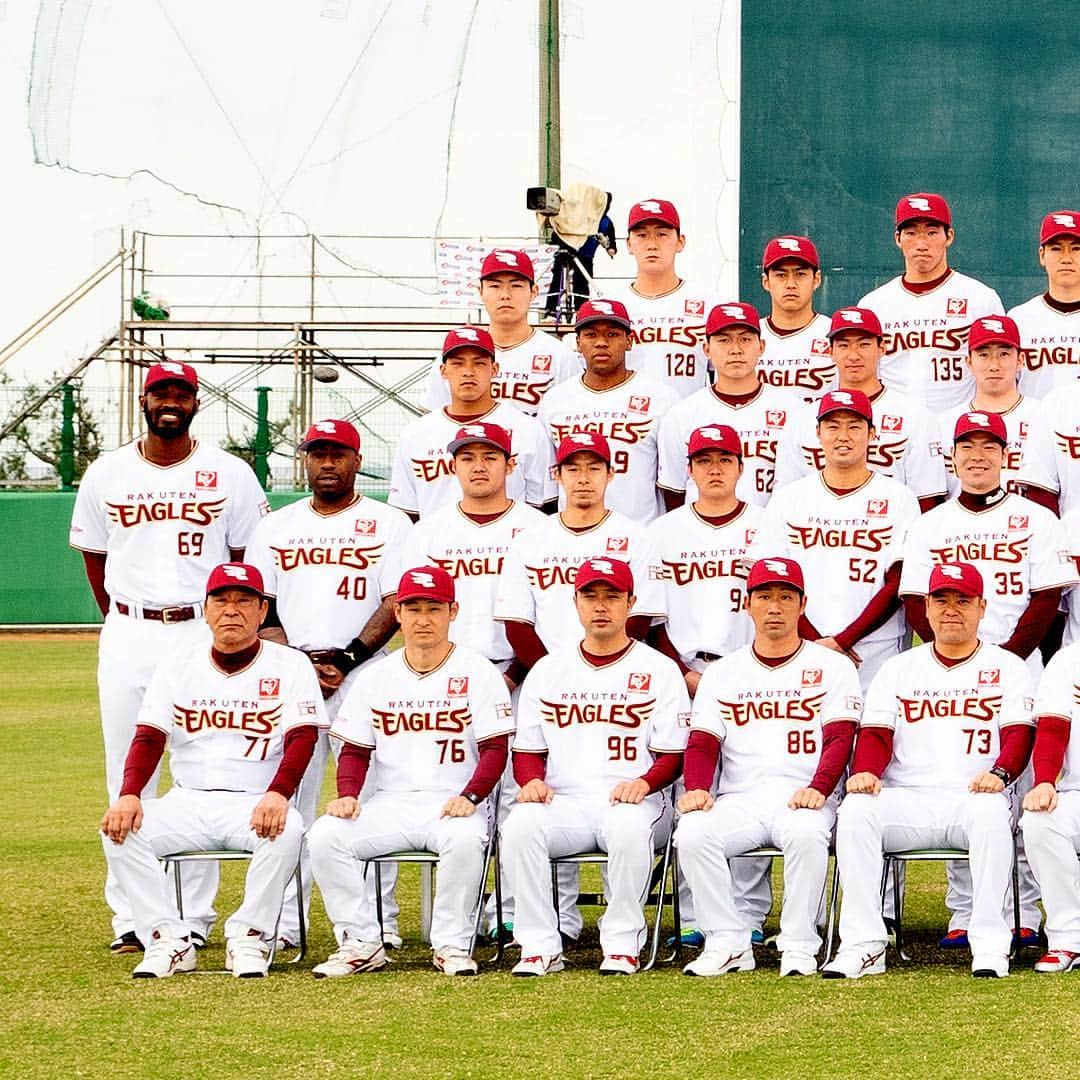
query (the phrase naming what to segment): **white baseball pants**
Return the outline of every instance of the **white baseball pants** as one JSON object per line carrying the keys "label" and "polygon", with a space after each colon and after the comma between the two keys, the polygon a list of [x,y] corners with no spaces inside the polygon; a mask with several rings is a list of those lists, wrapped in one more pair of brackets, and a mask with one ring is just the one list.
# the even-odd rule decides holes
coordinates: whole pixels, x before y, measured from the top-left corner
{"label": "white baseball pants", "polygon": [[1025,812],[1021,819],[1021,827],[1030,864],[1041,890],[1046,914],[1046,932],[1049,949],[1080,952],[1080,859],[1080,791],[1059,792],[1057,808],[1048,812]]}
{"label": "white baseball pants", "polygon": [[251,814],[263,795],[173,788],[164,797],[144,803],[143,825],[119,845],[102,835],[104,851],[111,871],[133,906],[136,934],[147,945],[155,929],[171,939],[189,934],[188,920],[180,921],[171,877],[164,875],[159,859],[169,853],[197,850],[239,849],[252,851],[242,905],[225,923],[225,937],[240,937],[255,928],[267,942],[272,940],[282,906],[285,883],[295,873],[303,830],[299,813],[290,807],[284,832],[273,840],[258,838],[250,826]]}
{"label": "white baseball pants", "polygon": [[583,797],[556,794],[550,804],[520,803],[512,809],[502,832],[503,862],[510,892],[516,897],[515,935],[524,956],[554,956],[562,952],[558,917],[552,903],[550,858],[598,850],[608,854],[605,890],[609,905],[599,923],[601,946],[605,955],[639,956],[646,934],[644,905],[657,843],[665,839],[670,825],[670,802],[662,794],[650,795],[640,804],[609,804],[607,795]]}
{"label": "white baseball pants", "polygon": [[451,794],[414,793],[406,794],[378,791],[364,803],[356,820],[322,816],[309,831],[307,842],[314,876],[339,943],[346,931],[352,938],[369,942],[380,942],[373,871],[365,878],[364,861],[400,850],[431,850],[439,855],[431,928],[432,948],[469,948],[481,881],[488,830],[487,806],[483,803],[471,816],[463,818],[441,818],[441,811]]}

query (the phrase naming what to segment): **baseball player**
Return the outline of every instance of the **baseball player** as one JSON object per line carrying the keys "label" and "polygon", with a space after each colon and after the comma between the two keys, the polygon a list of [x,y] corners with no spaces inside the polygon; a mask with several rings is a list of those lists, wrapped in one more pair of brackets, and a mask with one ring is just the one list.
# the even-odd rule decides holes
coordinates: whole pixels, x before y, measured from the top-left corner
{"label": "baseball player", "polygon": [[[752,927],[737,904],[728,858],[773,843],[784,851],[784,897],[779,940],[781,976],[814,974],[820,941],[817,926],[818,909],[823,896],[836,803],[832,793],[848,763],[863,701],[854,667],[846,657],[800,637],[799,623],[806,606],[803,572],[795,560],[771,556],[753,563],[746,583],[746,605],[754,628],[753,642],[711,665],[702,677],[694,703],[685,769],[686,791],[677,804],[681,815],[676,836],[681,866],[691,885],[698,921],[707,939],[703,953],[683,969],[687,975],[714,976],[756,967],[751,944]],[[718,762],[721,768],[717,798],[710,793]]]}
{"label": "baseball player", "polygon": [[1008,311],[1019,328],[1021,339],[1025,344],[1020,380],[1021,391],[1026,395],[1051,401],[1054,391],[1073,384],[1080,374],[1080,271],[1080,211],[1064,210],[1047,214],[1041,222],[1038,255],[1040,264],[1047,274],[1047,291]]}
{"label": "baseball player", "polygon": [[1080,815],[1078,809],[1080,786],[1077,775],[1077,723],[1080,706],[1080,645],[1074,644],[1058,652],[1047,665],[1037,689],[1034,706],[1036,729],[1032,758],[1034,785],[1024,798],[1021,824],[1027,856],[1039,884],[1046,913],[1047,952],[1035,965],[1035,971],[1045,973],[1064,972],[1080,966],[1080,875],[1076,853],[1080,848]]}
{"label": "baseball player", "polygon": [[[309,657],[318,678],[331,722],[351,684],[374,655],[381,654],[398,627],[393,614],[393,591],[401,574],[400,556],[412,526],[402,511],[356,492],[355,480],[362,463],[359,433],[348,421],[329,419],[313,423],[301,444],[311,497],[293,503],[263,518],[252,534],[245,558],[260,570],[271,605],[261,636],[299,649]],[[295,800],[307,830],[314,823],[329,751],[329,740],[323,732]],[[299,933],[290,884],[279,930],[283,944],[297,942]],[[391,877],[383,876],[389,910],[396,912]],[[305,911],[310,898],[310,881],[305,850]],[[396,940],[396,926],[391,916],[385,929]]]}
{"label": "baseball player", "polygon": [[[1034,484],[1030,483],[1026,466],[1017,482],[1017,487],[1029,496],[1049,506],[1058,508],[1063,516],[1080,506],[1080,381],[1072,379],[1063,382],[1039,402],[1048,432],[1052,461],[1050,469],[1042,470],[1043,486],[1053,486],[1053,496],[1039,488],[1040,476],[1034,476]],[[1021,385],[1026,385],[1022,378]]]}
{"label": "baseball player", "polygon": [[[864,393],[873,407],[876,422],[867,457],[868,467],[903,482],[916,495],[923,513],[945,499],[947,487],[938,422],[925,407],[891,387],[884,386],[878,376],[878,366],[885,353],[882,328],[874,312],[864,308],[842,308],[833,313],[829,328],[830,354],[837,370],[837,389]],[[816,410],[804,409],[795,415],[790,438],[783,444],[776,465],[776,490],[824,467],[823,451],[817,439]]]}
{"label": "baseball player", "polygon": [[757,369],[764,348],[758,312],[750,305],[732,301],[712,308],[707,319],[705,350],[715,373],[714,382],[670,409],[661,424],[659,440],[659,484],[669,511],[698,495],[685,467],[689,435],[703,424],[731,426],[742,439],[744,468],[736,493],[739,499],[754,506],[765,506],[773,490],[778,444],[797,413],[806,407],[791,394],[765,383]]}
{"label": "baseball player", "polygon": [[706,361],[702,348],[706,315],[716,302],[710,290],[691,284],[678,275],[675,265],[676,256],[685,248],[686,238],[682,233],[679,214],[672,202],[662,199],[646,199],[634,204],[629,211],[627,248],[638,266],[635,280],[627,288],[610,290],[610,298],[623,301],[633,323],[631,341],[633,349],[629,365],[668,387],[682,399],[706,386],[708,381]]}
{"label": "baseball player", "polygon": [[[581,373],[581,360],[571,347],[559,338],[531,326],[529,322],[530,309],[538,294],[533,263],[525,252],[511,249],[495,249],[485,256],[480,270],[479,295],[489,319],[489,329],[495,349],[498,372],[492,380],[492,395],[496,400],[510,402],[526,414],[535,416],[544,395],[554,385]],[[429,376],[426,405],[433,413],[451,404],[449,388],[438,363],[434,363]]]}
{"label": "baseball player", "polygon": [[508,494],[540,508],[555,501],[557,495],[551,475],[551,446],[540,422],[505,401],[496,401],[492,393],[492,380],[499,371],[491,335],[483,328],[465,327],[450,332],[445,339],[440,371],[450,393],[451,404],[411,421],[400,434],[393,463],[388,503],[405,511],[414,521],[456,501],[458,486],[450,471],[451,455],[445,450],[463,424],[482,421],[498,424],[511,434],[516,467],[509,477]]}
{"label": "baseball player", "polygon": [[887,660],[868,691],[847,790],[838,815],[836,846],[843,896],[839,927],[842,945],[822,973],[826,978],[853,978],[884,973],[886,937],[879,894],[884,851],[928,847],[966,847],[974,886],[969,936],[975,977],[1007,976],[1011,933],[1001,904],[1009,889],[1013,851],[1011,810],[1005,789],[1026,767],[1032,743],[1032,679],[1022,660],[980,636],[980,621],[986,609],[982,577],[972,563],[948,561],[933,568],[924,605],[935,639]]}
{"label": "baseball player", "polygon": [[[1009,439],[1003,459],[1001,481],[1003,487],[1014,488],[1021,483],[1023,494],[1057,513],[1057,494],[1060,488],[1043,402],[1022,395],[1016,386],[1021,362],[1019,331],[1014,321],[1006,316],[991,316],[974,320],[969,331],[969,353],[966,364],[975,381],[975,391],[970,401],[943,414],[942,424],[945,431],[952,430],[960,414],[973,411],[999,414],[1004,421]],[[951,466],[951,454],[945,453],[951,496],[960,490],[960,482]]]}
{"label": "baseball player", "polygon": [[830,325],[828,317],[813,311],[814,295],[821,284],[820,260],[815,244],[806,236],[784,235],[771,239],[766,246],[762,261],[762,287],[770,295],[771,311],[760,328],[765,347],[759,367],[763,380],[771,385],[791,392],[805,402],[812,402],[836,383],[836,368],[831,359],[827,334]]}
{"label": "baseball player", "polygon": [[[268,607],[259,570],[241,562],[216,566],[206,582],[205,618],[212,636],[163,655],[140,706],[119,793],[102,820],[103,845],[112,873],[132,905],[137,937],[146,944],[145,955],[132,973],[135,978],[164,978],[196,967],[195,945],[178,913],[173,889],[158,860],[179,850],[249,849],[252,853],[242,905],[226,922],[226,966],[237,978],[265,977],[286,882],[295,872],[303,835],[301,815],[289,802],[303,776],[320,730],[327,722],[315,673],[302,654],[257,636]],[[167,744],[174,786],[161,799],[139,799],[157,769]]]}
{"label": "baseball player", "polygon": [[915,496],[901,482],[869,468],[866,456],[875,431],[872,408],[866,395],[856,389],[827,392],[818,403],[818,438],[825,461],[823,470],[777,491],[762,515],[752,552],[758,558],[774,552],[795,559],[810,578],[836,587],[815,589],[807,602],[804,636],[849,656],[859,664],[860,681],[865,689],[884,661],[901,650],[906,629],[898,593],[904,540],[910,527],[921,514]]}
{"label": "baseball player", "polygon": [[550,858],[599,848],[608,854],[606,882],[607,909],[599,924],[603,975],[636,974],[646,926],[643,908],[656,846],[670,826],[670,803],[662,793],[680,772],[690,705],[683,679],[673,661],[627,635],[626,624],[635,603],[633,573],[625,562],[612,558],[589,558],[576,569],[574,606],[585,635],[578,645],[565,642],[535,665],[522,686],[513,756],[518,800],[503,829],[503,857],[510,891],[516,898],[515,934],[522,947],[522,959],[511,971],[515,976],[542,976],[563,970],[558,918],[550,898]]}
{"label": "baseball player", "polygon": [[605,496],[608,505],[635,521],[646,523],[658,516],[660,497],[656,487],[658,431],[662,417],[678,399],[675,392],[642,372],[628,370],[627,361],[630,348],[631,323],[624,304],[615,300],[592,300],[583,304],[576,317],[577,342],[587,368],[580,378],[564,381],[545,397],[539,415],[555,447],[574,431],[592,431],[603,435],[611,446],[613,477]]}
{"label": "baseball player", "polygon": [[[98,686],[104,743],[106,785],[111,802],[119,797],[125,757],[145,691],[158,661],[206,637],[202,603],[207,576],[217,564],[241,556],[256,522],[270,508],[252,470],[241,460],[190,435],[190,426],[199,408],[197,372],[189,365],[165,360],[148,369],[140,401],[147,431],[139,440],[101,456],[87,470],[80,485],[71,521],[70,544],[83,553],[87,578],[104,619],[99,645]],[[189,926],[201,945],[214,920],[212,904],[217,882],[217,866],[202,864],[187,875]],[[105,897],[113,913],[114,953],[140,951],[132,909],[110,876],[106,882]],[[141,795],[147,801],[157,794],[156,774]]]}
{"label": "baseball player", "polygon": [[[1080,579],[1077,584],[1066,590],[1067,620],[1063,636],[1063,644],[1068,645],[1080,641]],[[1080,508],[1075,508],[1064,515],[1061,520],[1066,539],[1066,551],[1080,575]]]}
{"label": "baseball player", "polygon": [[[474,906],[481,886],[488,827],[488,799],[505,767],[514,722],[507,688],[499,671],[483,656],[449,640],[449,628],[457,612],[453,579],[439,567],[425,566],[405,571],[396,590],[395,614],[401,626],[405,647],[371,664],[353,684],[330,731],[343,743],[337,775],[338,796],[308,834],[312,866],[340,947],[312,972],[317,978],[343,976],[377,970],[388,962],[379,931],[375,898],[363,861],[399,850],[426,849],[439,854],[438,888],[434,900],[431,930],[434,967],[448,975],[475,975],[478,968],[469,951]],[[366,802],[357,801],[370,764],[376,767],[376,789]]]}
{"label": "baseball player", "polygon": [[950,206],[940,194],[918,193],[902,197],[897,203],[895,241],[904,259],[904,273],[865,295],[857,305],[876,311],[886,334],[886,354],[880,366],[881,381],[926,405],[932,413],[961,403],[971,397],[972,379],[964,364],[966,332],[974,318],[1005,313],[997,293],[984,284],[948,267],[948,249],[954,238]]}

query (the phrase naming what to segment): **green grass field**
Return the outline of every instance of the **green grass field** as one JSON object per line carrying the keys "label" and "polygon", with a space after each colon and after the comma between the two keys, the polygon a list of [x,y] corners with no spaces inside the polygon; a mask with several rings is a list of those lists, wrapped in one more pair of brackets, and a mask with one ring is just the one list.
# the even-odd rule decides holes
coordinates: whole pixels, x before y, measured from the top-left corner
{"label": "green grass field", "polygon": [[[226,976],[195,974],[158,982],[130,979],[135,958],[109,955],[110,927],[101,894],[103,863],[96,827],[105,805],[93,674],[96,642],[60,638],[0,639],[0,729],[10,811],[0,844],[4,904],[0,919],[0,1076],[42,1077],[536,1076],[590,1077],[713,1073],[726,1076],[1066,1076],[1076,1072],[1070,1056],[1080,1028],[1080,978],[1033,975],[1029,952],[1007,981],[974,981],[967,972],[968,956],[944,957],[934,946],[945,921],[943,867],[917,867],[909,874],[908,917],[917,962],[856,983],[778,978],[775,955],[761,949],[758,972],[709,981],[685,979],[669,966],[630,980],[598,978],[594,911],[587,911],[587,947],[571,955],[573,970],[544,980],[514,980],[505,966],[474,979],[449,980],[430,969],[426,951],[413,940],[387,971],[334,982],[313,980],[309,968],[330,950],[332,938],[317,896],[312,911],[312,953],[299,967],[276,968],[268,980],[242,982]],[[416,875],[402,875],[403,932],[417,934]],[[241,870],[226,870],[218,913],[236,903]],[[209,948],[199,956],[201,970],[223,967],[220,926]]]}

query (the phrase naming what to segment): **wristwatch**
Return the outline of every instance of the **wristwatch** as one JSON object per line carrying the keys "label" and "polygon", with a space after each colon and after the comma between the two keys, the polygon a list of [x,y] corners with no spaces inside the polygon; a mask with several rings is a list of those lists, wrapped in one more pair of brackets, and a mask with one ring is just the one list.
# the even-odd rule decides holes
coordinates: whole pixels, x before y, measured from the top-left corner
{"label": "wristwatch", "polygon": [[471,791],[463,791],[463,796],[474,805],[478,805],[483,801],[482,797]]}
{"label": "wristwatch", "polygon": [[1002,767],[998,765],[995,765],[988,771],[993,775],[1001,779],[1004,785],[1007,786],[1011,783],[1012,779],[1007,771]]}

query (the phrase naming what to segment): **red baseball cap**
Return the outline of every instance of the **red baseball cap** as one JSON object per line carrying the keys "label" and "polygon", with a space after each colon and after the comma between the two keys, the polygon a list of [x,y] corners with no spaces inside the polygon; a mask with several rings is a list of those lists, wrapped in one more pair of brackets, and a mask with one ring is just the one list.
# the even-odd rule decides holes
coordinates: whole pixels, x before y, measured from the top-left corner
{"label": "red baseball cap", "polygon": [[535,283],[535,272],[532,260],[524,251],[509,249],[494,249],[484,259],[481,267],[480,280],[502,273],[514,273],[526,278],[531,283]]}
{"label": "red baseball cap", "polygon": [[193,390],[198,391],[199,384],[197,372],[193,366],[182,362],[166,360],[156,363],[150,367],[144,381],[143,391],[145,392],[155,385],[167,381],[181,382],[190,386]]}
{"label": "red baseball cap", "polygon": [[1068,235],[1080,238],[1080,212],[1067,210],[1048,213],[1042,220],[1040,232],[1040,246],[1059,236]]}
{"label": "red baseball cap", "polygon": [[816,419],[820,420],[837,411],[850,411],[862,417],[872,426],[873,422],[872,406],[866,394],[856,389],[829,391],[820,398]]}
{"label": "red baseball cap", "polygon": [[982,411],[969,411],[960,415],[955,423],[953,439],[954,444],[968,435],[974,433],[979,433],[991,435],[1005,447],[1008,443],[1008,437],[1005,422],[1000,414]]}
{"label": "red baseball cap", "polygon": [[706,337],[733,326],[744,326],[754,331],[760,335],[760,317],[756,309],[751,305],[736,301],[718,305],[712,308],[708,316],[706,324]]}
{"label": "red baseball cap", "polygon": [[969,352],[987,344],[996,343],[1009,345],[1017,349],[1021,347],[1019,329],[1014,320],[1007,316],[1002,315],[977,318],[972,324],[969,330]]}
{"label": "red baseball cap", "polygon": [[308,430],[303,441],[300,445],[300,450],[308,450],[315,442],[327,442],[358,451],[360,447],[360,438],[357,430],[349,421],[329,419],[319,421],[313,424]]}
{"label": "red baseball cap", "polygon": [[804,577],[800,565],[793,560],[783,557],[768,557],[756,561],[750,569],[745,589],[748,593],[757,588],[772,584],[784,584],[792,586],[805,593]]}
{"label": "red baseball cap", "polygon": [[864,332],[880,338],[884,337],[880,321],[874,312],[867,308],[857,307],[840,308],[833,313],[829,330],[827,335],[830,340],[842,332],[850,330]]}
{"label": "red baseball cap", "polygon": [[577,569],[575,579],[575,592],[580,591],[590,584],[597,582],[604,582],[623,593],[633,593],[634,586],[632,570],[627,563],[617,559],[605,557],[586,559]]}
{"label": "red baseball cap", "polygon": [[622,327],[628,331],[632,330],[632,322],[624,304],[618,300],[597,299],[584,302],[576,315],[575,327],[576,331],[588,324],[603,321],[609,322]]}
{"label": "red baseball cap", "polygon": [[481,422],[477,422],[462,426],[447,447],[448,452],[453,455],[465,445],[480,444],[493,447],[501,451],[509,458],[511,454],[511,436],[509,432],[499,425]]}
{"label": "red baseball cap", "polygon": [[951,211],[948,202],[939,194],[921,192],[903,196],[897,203],[895,216],[896,228],[900,228],[909,221],[923,219],[942,224],[948,227],[952,225]]}
{"label": "red baseball cap", "polygon": [[772,265],[783,260],[790,259],[801,261],[816,270],[820,268],[820,259],[815,245],[807,236],[785,235],[770,240],[766,246],[762,261],[762,271],[767,271]]}
{"label": "red baseball cap", "polygon": [[973,564],[965,562],[945,563],[934,566],[929,579],[928,594],[949,590],[953,590],[969,596],[982,597],[984,588],[983,579],[979,571]]}
{"label": "red baseball cap", "polygon": [[632,229],[636,226],[647,221],[658,221],[671,227],[677,231],[681,231],[681,224],[679,215],[674,205],[669,201],[661,199],[645,199],[634,204],[630,209],[628,221],[628,229]]}
{"label": "red baseball cap", "polygon": [[732,454],[742,460],[743,450],[740,437],[734,429],[727,425],[710,425],[695,429],[689,438],[687,456],[690,460],[697,454],[705,451],[716,450]]}
{"label": "red baseball cap", "polygon": [[432,566],[423,566],[408,570],[401,576],[396,593],[396,601],[400,603],[410,599],[421,598],[443,603],[453,603],[455,599],[455,581],[443,568]]}
{"label": "red baseball cap", "polygon": [[443,360],[457,350],[468,347],[477,348],[486,352],[491,356],[495,357],[495,347],[490,334],[486,329],[479,327],[463,327],[449,332],[444,340],[442,354]]}
{"label": "red baseball cap", "polygon": [[609,443],[605,436],[596,432],[580,431],[568,434],[561,441],[556,452],[556,464],[560,465],[568,458],[579,452],[589,452],[594,454],[610,466],[611,460],[611,453]]}
{"label": "red baseball cap", "polygon": [[231,562],[217,565],[209,576],[206,588],[206,595],[210,595],[225,589],[236,588],[249,590],[261,596],[264,592],[264,583],[260,571],[253,565],[235,562]]}

